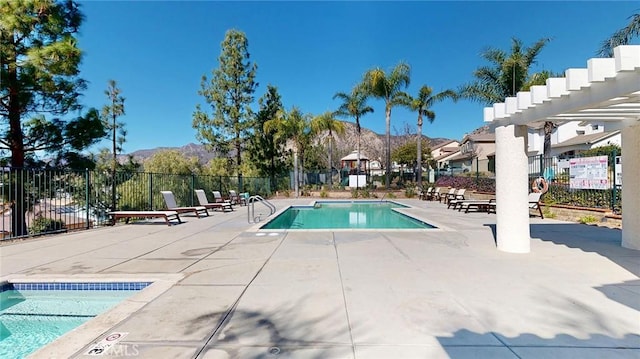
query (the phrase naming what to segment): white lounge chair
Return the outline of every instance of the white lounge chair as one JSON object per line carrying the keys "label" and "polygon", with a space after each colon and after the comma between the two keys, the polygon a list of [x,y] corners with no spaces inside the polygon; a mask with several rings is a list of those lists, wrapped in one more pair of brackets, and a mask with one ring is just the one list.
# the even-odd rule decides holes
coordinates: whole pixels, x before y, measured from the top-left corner
{"label": "white lounge chair", "polygon": [[450,208],[452,205],[454,210],[455,209],[456,209],[458,202],[466,200],[465,199],[465,195],[466,189],[462,188],[457,190],[458,191],[453,194],[454,195],[448,196],[448,202],[447,200],[448,207],[446,208]]}
{"label": "white lounge chair", "polygon": [[198,199],[200,205],[208,209],[227,211],[233,211],[233,207],[230,202],[208,202],[205,191],[201,189],[196,189],[195,192]]}
{"label": "white lounge chair", "polygon": [[195,213],[199,219],[203,213],[207,216],[210,216],[205,206],[193,206],[179,207],[176,202],[174,194],[170,191],[161,191],[168,211],[175,211],[179,213],[187,213],[191,212]]}
{"label": "white lounge chair", "polygon": [[[540,200],[543,193],[539,192],[530,192],[528,198],[528,203],[529,209],[537,210],[541,218],[544,219],[544,216],[541,209],[541,205]],[[488,205],[488,212],[494,212],[495,214],[497,204],[496,202],[493,202]]]}

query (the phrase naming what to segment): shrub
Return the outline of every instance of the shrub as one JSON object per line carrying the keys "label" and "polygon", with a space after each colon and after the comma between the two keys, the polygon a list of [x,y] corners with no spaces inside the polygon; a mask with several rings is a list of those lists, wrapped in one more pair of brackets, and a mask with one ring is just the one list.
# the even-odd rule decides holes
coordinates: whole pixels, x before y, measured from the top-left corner
{"label": "shrub", "polygon": [[585,224],[594,223],[598,221],[596,217],[592,215],[586,215],[584,216],[583,216],[578,219],[579,223]]}
{"label": "shrub", "polygon": [[354,198],[358,198],[359,193],[357,189],[356,188],[352,188],[354,189],[351,189],[351,197]]}
{"label": "shrub", "polygon": [[546,206],[543,210],[543,214],[545,218],[553,219],[557,217],[556,213],[552,211],[547,207]]}
{"label": "shrub", "polygon": [[481,192],[495,193],[495,179],[492,178],[482,177],[476,179],[475,177],[453,176],[442,176],[436,181],[435,185],[441,187],[464,188],[468,190],[473,190]]}
{"label": "shrub", "polygon": [[63,230],[65,227],[64,221],[60,220],[55,220],[50,218],[46,218],[39,215],[32,221],[27,233],[32,235],[48,233],[49,232],[55,232]]}
{"label": "shrub", "polygon": [[405,197],[408,198],[414,198],[416,195],[416,189],[413,187],[407,187],[405,190]]}
{"label": "shrub", "polygon": [[326,198],[328,197],[328,193],[326,189],[324,188],[323,188],[320,193],[320,197],[322,198]]}

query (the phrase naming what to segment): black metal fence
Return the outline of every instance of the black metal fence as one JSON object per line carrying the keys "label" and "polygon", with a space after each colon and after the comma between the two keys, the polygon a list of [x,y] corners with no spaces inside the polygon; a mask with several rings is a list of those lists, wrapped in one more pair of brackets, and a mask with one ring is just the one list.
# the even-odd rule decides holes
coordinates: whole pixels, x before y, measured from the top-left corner
{"label": "black metal fence", "polygon": [[108,212],[115,210],[156,210],[166,208],[160,191],[169,190],[173,192],[179,205],[189,206],[198,204],[194,189],[203,189],[211,201],[213,200],[211,191],[217,190],[226,195],[231,189],[267,197],[272,196],[272,186],[267,178],[246,177],[242,178],[191,174],[187,175],[180,175],[140,172],[131,173],[125,172],[113,172],[20,169],[4,168],[0,170],[0,210],[2,214],[0,225],[0,239],[17,238],[78,229],[86,229],[111,224]]}
{"label": "black metal fence", "polygon": [[[622,184],[621,179],[616,173],[616,153],[607,156],[607,169],[604,175],[607,181],[602,181],[602,188],[576,188],[577,186],[572,186],[572,178],[575,185],[576,175],[570,174],[570,161],[578,157],[570,159],[563,159],[535,156],[529,158],[529,177],[531,186],[539,185],[545,185],[549,188],[543,196],[543,201],[548,204],[560,204],[580,207],[609,209],[616,213],[621,213]],[[536,179],[544,179],[544,184]]]}

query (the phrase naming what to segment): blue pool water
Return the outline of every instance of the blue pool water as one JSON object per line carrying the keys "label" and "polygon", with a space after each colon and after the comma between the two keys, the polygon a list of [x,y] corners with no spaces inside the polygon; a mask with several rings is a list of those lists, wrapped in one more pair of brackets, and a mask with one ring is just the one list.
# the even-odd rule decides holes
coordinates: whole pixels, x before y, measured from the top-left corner
{"label": "blue pool water", "polygon": [[1,286],[0,296],[0,359],[23,358],[68,332],[111,308],[124,299],[151,283],[12,283]]}
{"label": "blue pool water", "polygon": [[431,225],[418,220],[393,210],[395,208],[403,208],[407,207],[394,202],[384,201],[318,201],[315,206],[293,206],[284,211],[271,221],[264,225],[260,229],[421,229],[436,228]]}

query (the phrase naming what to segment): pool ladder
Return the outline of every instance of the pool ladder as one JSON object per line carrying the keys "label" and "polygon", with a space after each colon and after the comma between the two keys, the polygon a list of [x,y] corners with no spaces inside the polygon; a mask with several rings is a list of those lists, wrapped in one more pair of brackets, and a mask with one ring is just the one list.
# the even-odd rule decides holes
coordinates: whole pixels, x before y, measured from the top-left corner
{"label": "pool ladder", "polygon": [[256,195],[249,197],[247,205],[248,215],[248,219],[247,217],[249,223],[257,223],[261,221],[263,213],[258,213],[256,216],[255,209],[255,203],[258,202],[263,204],[269,211],[268,217],[276,212],[276,207],[270,202],[259,195]]}

